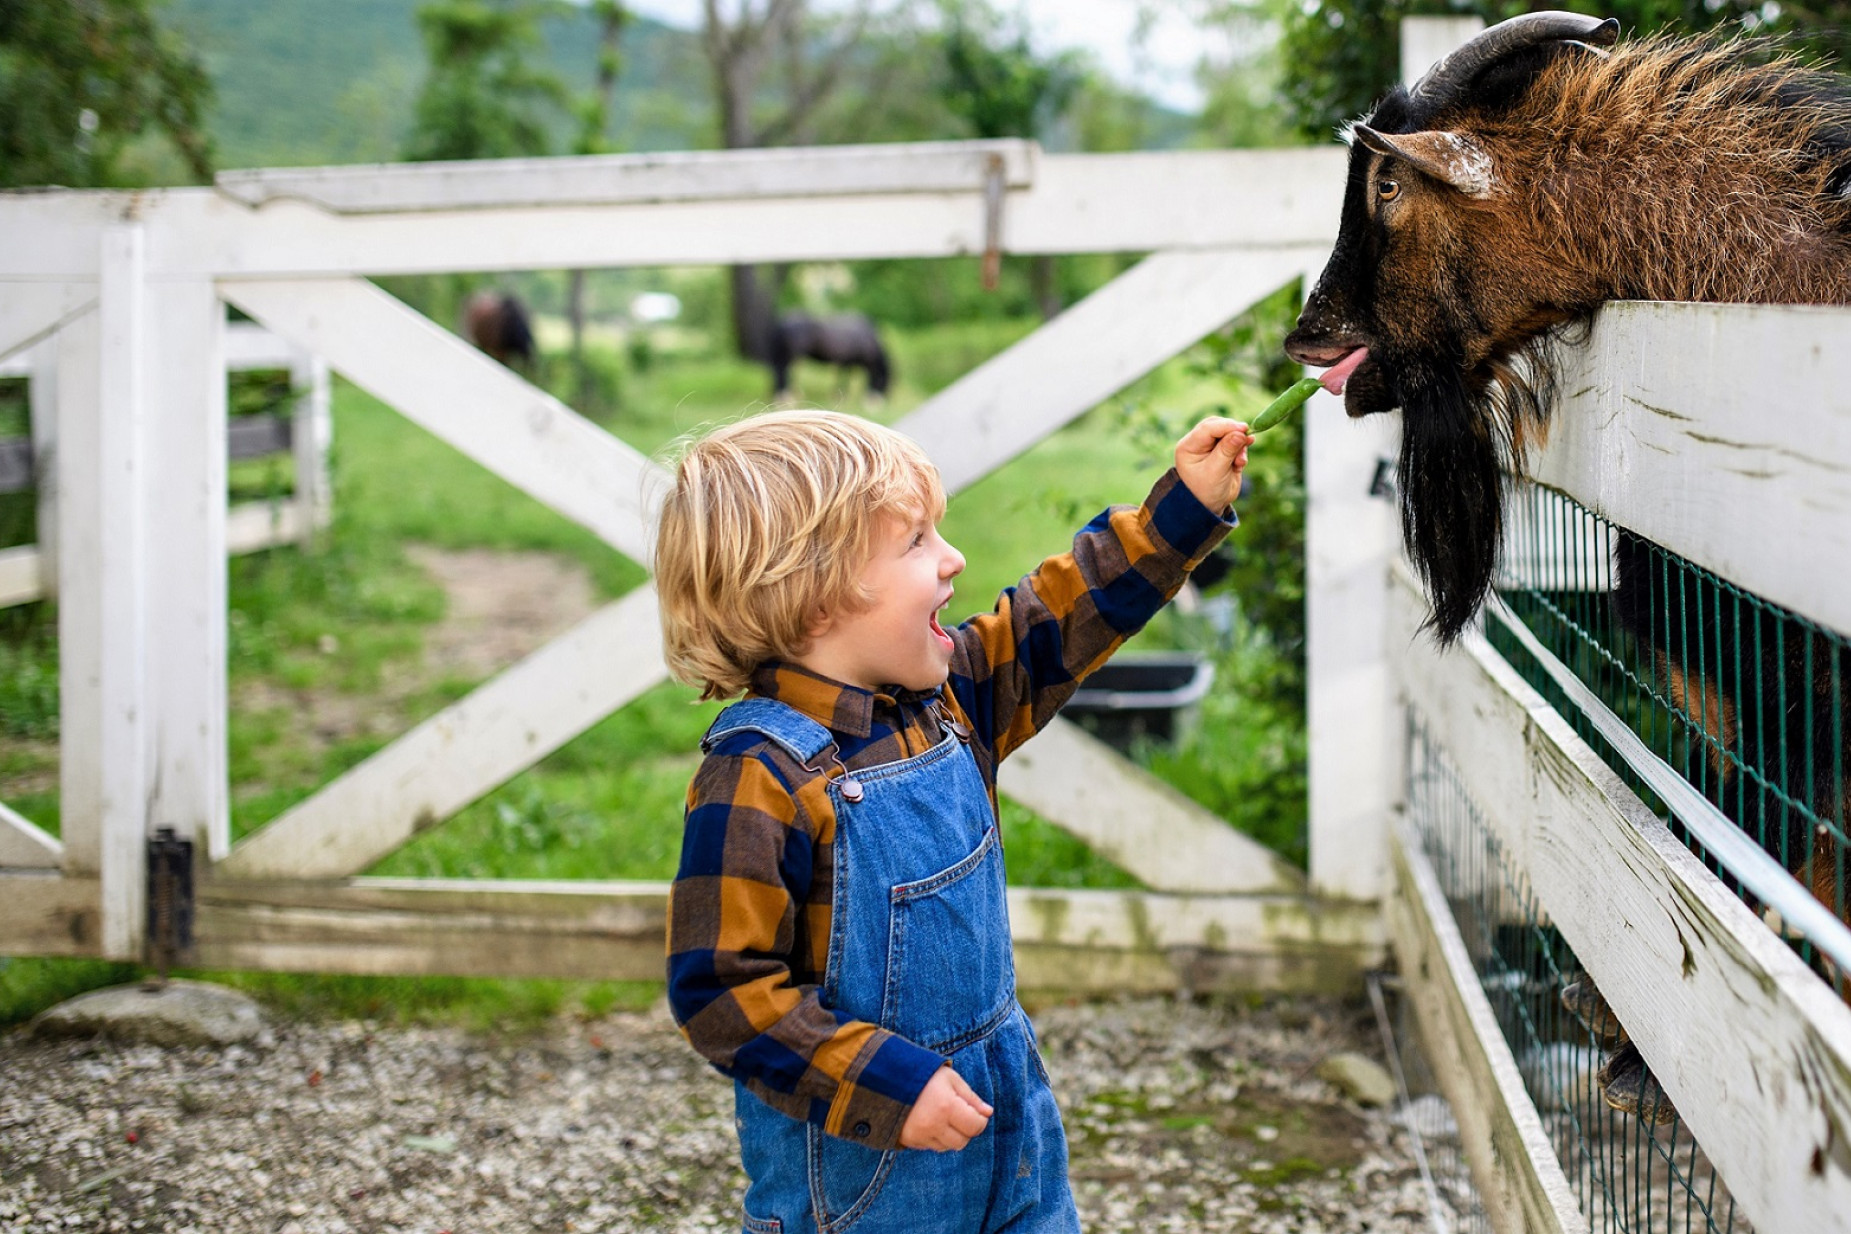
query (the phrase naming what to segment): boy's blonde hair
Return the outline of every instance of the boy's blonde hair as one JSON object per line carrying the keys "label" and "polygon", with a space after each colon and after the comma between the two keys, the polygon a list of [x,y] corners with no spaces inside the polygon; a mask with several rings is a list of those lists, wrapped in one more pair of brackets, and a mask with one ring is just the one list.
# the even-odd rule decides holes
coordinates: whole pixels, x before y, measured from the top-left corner
{"label": "boy's blonde hair", "polygon": [[942,516],[946,501],[937,471],[918,445],[893,429],[854,416],[824,411],[785,411],[756,414],[688,443],[675,466],[675,482],[662,507],[655,559],[667,664],[677,679],[703,688],[703,699],[729,697],[743,692],[759,663],[802,655],[818,610],[857,609],[869,602],[859,580],[887,519]]}

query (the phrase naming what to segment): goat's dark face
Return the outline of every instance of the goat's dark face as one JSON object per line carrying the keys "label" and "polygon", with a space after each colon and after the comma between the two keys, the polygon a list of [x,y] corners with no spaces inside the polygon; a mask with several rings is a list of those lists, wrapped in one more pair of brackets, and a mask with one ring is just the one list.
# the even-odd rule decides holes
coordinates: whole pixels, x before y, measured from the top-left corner
{"label": "goat's dark face", "polygon": [[1539,403],[1510,360],[1570,314],[1558,310],[1550,263],[1526,252],[1501,178],[1508,174],[1470,133],[1457,129],[1412,129],[1406,95],[1398,90],[1354,131],[1342,220],[1335,249],[1284,346],[1294,360],[1325,368],[1365,347],[1369,351],[1344,388],[1346,412],[1354,418],[1401,408],[1404,422],[1399,477],[1404,541],[1434,604],[1434,624],[1443,641],[1454,638],[1475,614],[1489,587],[1501,532],[1501,470],[1508,460],[1511,436]]}

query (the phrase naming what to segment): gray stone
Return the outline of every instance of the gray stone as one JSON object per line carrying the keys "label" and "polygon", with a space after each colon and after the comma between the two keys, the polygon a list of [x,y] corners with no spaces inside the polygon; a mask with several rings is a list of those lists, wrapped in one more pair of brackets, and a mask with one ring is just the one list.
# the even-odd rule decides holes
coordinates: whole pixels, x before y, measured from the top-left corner
{"label": "gray stone", "polygon": [[137,985],[111,987],[86,993],[50,1008],[31,1021],[31,1032],[44,1037],[104,1037],[120,1041],[167,1046],[225,1046],[255,1038],[263,1029],[263,1017],[253,999],[224,987],[177,979],[158,989],[150,990]]}
{"label": "gray stone", "polygon": [[1362,1105],[1384,1107],[1392,1105],[1397,1097],[1396,1085],[1386,1069],[1365,1055],[1352,1052],[1343,1052],[1329,1055],[1318,1065],[1317,1074],[1347,1097]]}

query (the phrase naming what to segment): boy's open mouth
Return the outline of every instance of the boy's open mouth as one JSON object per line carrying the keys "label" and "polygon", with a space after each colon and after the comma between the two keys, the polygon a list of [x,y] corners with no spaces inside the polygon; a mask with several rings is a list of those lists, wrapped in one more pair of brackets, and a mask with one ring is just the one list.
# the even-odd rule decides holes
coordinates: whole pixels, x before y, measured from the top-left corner
{"label": "boy's open mouth", "polygon": [[952,639],[942,626],[938,618],[938,612],[943,610],[949,605],[949,598],[938,610],[932,613],[929,617],[930,628],[935,637],[948,649],[954,645]]}

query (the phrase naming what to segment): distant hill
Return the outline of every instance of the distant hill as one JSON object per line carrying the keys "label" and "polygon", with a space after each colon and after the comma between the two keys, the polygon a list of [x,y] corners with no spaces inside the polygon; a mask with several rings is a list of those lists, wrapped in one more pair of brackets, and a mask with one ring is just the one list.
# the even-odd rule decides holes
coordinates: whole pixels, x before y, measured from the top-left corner
{"label": "distant hill", "polygon": [[[209,123],[221,168],[395,161],[401,155],[426,63],[415,15],[417,0],[168,0],[163,17],[189,41],[215,82],[216,97]],[[626,29],[612,136],[617,148],[635,150],[695,148],[714,144],[706,66],[696,35],[636,17]],[[591,16],[577,12],[545,24],[551,66],[574,91],[589,91],[594,77],[597,33]],[[569,125],[562,119],[554,152],[565,152]]]}

